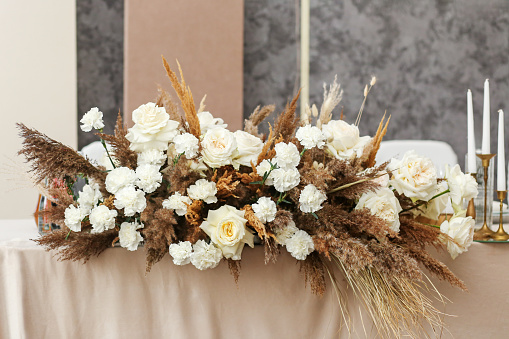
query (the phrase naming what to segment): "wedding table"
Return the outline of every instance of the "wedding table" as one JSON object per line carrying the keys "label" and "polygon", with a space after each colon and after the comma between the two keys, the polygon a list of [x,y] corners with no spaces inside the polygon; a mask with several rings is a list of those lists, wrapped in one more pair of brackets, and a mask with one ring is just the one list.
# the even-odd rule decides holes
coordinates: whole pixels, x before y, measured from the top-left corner
{"label": "wedding table", "polygon": [[[263,264],[263,247],[247,248],[243,253],[241,276],[237,286],[226,265],[222,263],[216,269],[200,271],[191,266],[175,266],[168,255],[145,275],[145,254],[142,248],[134,253],[121,248],[110,248],[84,265],[77,262],[58,262],[52,253],[46,252],[30,240],[38,236],[34,220],[0,220],[0,338],[7,338],[235,338],[329,338],[348,337],[349,330],[352,338],[375,338],[376,333],[361,304],[354,297],[341,276],[337,275],[339,286],[348,301],[349,326],[341,326],[341,315],[336,297],[330,287],[323,297],[314,296],[304,284],[304,279],[295,260],[284,252],[275,264]],[[445,253],[439,253],[440,258],[470,287],[466,293],[433,279],[435,286],[452,301],[444,306],[438,301],[434,305],[451,316],[443,316],[449,332],[445,329],[442,338],[506,338],[509,331],[509,323],[504,321],[509,308],[509,293],[506,285],[509,281],[509,270],[505,268],[509,258],[509,246],[505,244],[488,244],[474,243],[468,252],[453,260]]]}

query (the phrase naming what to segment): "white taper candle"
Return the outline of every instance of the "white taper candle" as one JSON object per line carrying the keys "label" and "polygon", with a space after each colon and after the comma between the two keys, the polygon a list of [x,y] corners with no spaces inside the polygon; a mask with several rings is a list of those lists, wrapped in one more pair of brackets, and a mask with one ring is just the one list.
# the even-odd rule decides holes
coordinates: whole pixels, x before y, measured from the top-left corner
{"label": "white taper candle", "polygon": [[490,80],[486,79],[484,85],[484,94],[483,117],[483,125],[482,146],[482,154],[490,154],[490,106],[489,85],[489,81]]}
{"label": "white taper candle", "polygon": [[305,116],[306,108],[309,103],[309,52],[310,30],[310,0],[301,0],[301,45],[300,62],[301,70],[300,68],[301,86],[300,100],[301,108],[301,119]]}
{"label": "white taper candle", "polygon": [[499,116],[498,136],[497,171],[497,191],[506,191],[506,184],[505,161],[504,128],[504,114],[502,110],[498,110]]}
{"label": "white taper candle", "polygon": [[467,94],[467,151],[468,157],[467,155],[468,161],[466,171],[469,173],[477,173],[476,164],[475,138],[474,127],[473,109],[472,98],[472,94],[470,89],[468,89]]}

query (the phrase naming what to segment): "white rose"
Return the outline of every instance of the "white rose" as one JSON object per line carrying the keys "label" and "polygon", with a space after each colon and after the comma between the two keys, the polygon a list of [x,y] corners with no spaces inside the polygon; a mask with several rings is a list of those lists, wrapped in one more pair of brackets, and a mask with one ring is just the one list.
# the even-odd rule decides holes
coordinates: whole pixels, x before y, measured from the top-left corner
{"label": "white rose", "polygon": [[125,248],[130,251],[135,251],[138,247],[140,242],[143,241],[143,236],[142,238],[141,234],[136,230],[144,227],[143,224],[138,224],[135,222],[130,223],[128,222],[122,222],[119,233],[119,240],[121,247]]}
{"label": "white rose", "polygon": [[193,252],[190,257],[191,262],[194,266],[200,270],[206,270],[204,269],[214,268],[218,265],[222,258],[222,253],[220,249],[216,247],[212,244],[208,244],[203,240],[198,240],[193,246]]}
{"label": "white rose", "polygon": [[[269,173],[271,170],[271,166],[268,160],[265,159],[256,167],[256,171],[259,176],[263,177],[266,174],[264,173]],[[273,183],[273,179],[272,172],[267,178],[265,182],[266,185],[272,185]]]}
{"label": "white rose", "polygon": [[200,125],[201,134],[204,135],[210,129],[219,127],[223,128],[227,128],[228,125],[224,123],[223,119],[219,118],[214,118],[212,114],[207,111],[202,112],[198,113],[198,117]]}
{"label": "white rose", "polygon": [[137,168],[135,173],[137,178],[135,184],[146,193],[151,193],[155,191],[160,185],[162,181],[162,175],[159,171],[159,166],[155,165],[146,164],[138,167]]}
{"label": "white rose", "polygon": [[93,128],[97,130],[104,128],[103,117],[103,112],[99,111],[97,107],[93,107],[95,108],[91,108],[87,113],[86,112],[80,121],[83,124],[80,126],[82,131],[86,132],[90,132]]}
{"label": "white rose", "polygon": [[89,214],[92,209],[96,206],[99,201],[103,199],[103,197],[100,191],[98,183],[95,183],[91,185],[85,185],[82,190],[79,194],[77,201],[84,213]]}
{"label": "white rose", "polygon": [[276,239],[281,245],[286,245],[287,241],[299,230],[296,226],[295,222],[290,220],[289,224],[282,228],[275,229],[275,233]]}
{"label": "white rose", "polygon": [[173,141],[174,142],[176,153],[180,154],[184,153],[187,159],[195,158],[198,154],[199,148],[199,140],[193,135],[189,133],[185,133],[175,137]]}
{"label": "white rose", "polygon": [[289,238],[286,242],[286,248],[289,253],[295,258],[299,260],[305,260],[310,253],[314,251],[314,244],[312,238],[309,234],[302,230],[297,230],[293,236]]}
{"label": "white rose", "polygon": [[277,212],[277,207],[274,201],[268,197],[260,197],[256,203],[252,204],[252,208],[256,217],[263,223],[270,222],[274,220]]}
{"label": "white rose", "polygon": [[399,194],[403,194],[413,200],[422,200],[427,201],[435,194],[437,185],[436,170],[430,159],[419,156],[413,150],[405,153],[405,154],[402,160],[392,159],[388,167],[389,170],[392,171],[392,177],[390,183],[397,191]]}
{"label": "white rose", "polygon": [[274,163],[280,168],[285,169],[293,168],[299,165],[300,159],[300,155],[298,150],[295,144],[291,143],[286,144],[286,143],[281,142],[275,145],[276,155],[274,159]]}
{"label": "white rose", "polygon": [[[418,214],[420,214],[428,218],[433,220],[437,220],[446,207],[448,203],[449,199],[449,195],[450,194],[446,193],[428,201],[421,209],[421,212],[417,209],[413,210]],[[433,196],[443,193],[447,189],[441,184],[439,184]]]}
{"label": "white rose", "polygon": [[134,185],[136,178],[136,172],[126,167],[117,167],[108,173],[106,177],[105,182],[106,190],[110,193],[115,194],[121,189],[125,187]]}
{"label": "white rose", "polygon": [[180,193],[176,192],[167,199],[162,202],[162,204],[163,208],[170,209],[174,210],[176,214],[180,216],[184,216],[187,212],[187,205],[185,204],[191,205],[192,201],[189,197],[185,196],[182,196]]}
{"label": "white rose", "polygon": [[468,250],[468,247],[472,244],[473,240],[474,232],[475,220],[470,217],[454,217],[448,221],[446,220],[441,224],[440,229],[442,233],[446,234],[452,238],[455,242],[449,241],[447,243],[447,249],[453,259],[454,259],[460,254]]}
{"label": "white rose", "polygon": [[230,165],[232,161],[231,157],[237,146],[234,134],[223,128],[216,127],[207,131],[205,134],[201,143],[203,149],[202,150],[203,161],[211,168],[217,168],[226,165]]}
{"label": "white rose", "polygon": [[263,143],[261,139],[246,132],[239,130],[233,133],[235,137],[237,148],[234,152],[232,156],[232,164],[235,169],[239,169],[240,165],[245,166],[251,167],[251,163],[256,164],[259,155],[263,147]]}
{"label": "white rose", "polygon": [[216,184],[214,182],[210,182],[205,179],[199,179],[192,185],[187,189],[188,195],[191,199],[196,200],[203,200],[206,204],[217,203],[217,197],[215,196],[217,192]]}
{"label": "white rose", "polygon": [[299,184],[300,180],[300,175],[299,171],[295,168],[285,169],[279,168],[271,171],[271,177],[273,180],[273,185],[278,192],[285,192],[295,187]]}
{"label": "white rose", "polygon": [[211,239],[211,241],[222,251],[224,258],[230,258],[234,260],[240,260],[245,243],[254,248],[254,235],[246,226],[247,221],[244,217],[245,211],[241,211],[229,205],[225,205],[216,210],[209,210],[207,218],[202,223],[200,227]]}
{"label": "white rose", "polygon": [[374,192],[371,191],[363,194],[359,200],[355,208],[357,210],[365,208],[369,209],[372,214],[385,220],[389,223],[390,229],[398,233],[400,228],[399,213],[402,209],[398,200],[391,189],[387,188],[381,188]]}
{"label": "white rose", "polygon": [[86,214],[78,207],[73,206],[75,205],[70,205],[65,211],[64,213],[65,217],[64,221],[66,226],[71,230],[75,232],[80,232],[81,230],[81,223],[84,218],[85,218]]}
{"label": "white rose", "polygon": [[338,159],[350,159],[361,156],[364,148],[370,140],[370,136],[359,137],[359,131],[357,126],[349,124],[342,120],[331,120],[329,123],[322,126],[322,130],[327,140],[326,145],[329,152]]}
{"label": "white rose", "polygon": [[318,127],[314,126],[308,124],[297,129],[296,136],[302,146],[307,149],[311,149],[315,147],[322,149],[325,144],[326,137]]}
{"label": "white rose", "polygon": [[159,167],[163,166],[166,161],[167,157],[165,153],[161,150],[155,149],[150,149],[144,151],[140,153],[138,153],[137,164],[139,166],[147,164],[159,166]]}
{"label": "white rose", "polygon": [[124,212],[125,216],[132,216],[136,213],[141,213],[146,207],[146,200],[143,191],[134,189],[134,186],[129,186],[123,188],[116,193],[115,197],[114,204],[117,209],[120,209],[124,208]]}
{"label": "white rose", "polygon": [[178,134],[178,130],[177,130],[179,123],[170,119],[164,107],[159,107],[154,103],[149,102],[149,103],[142,105],[132,112],[132,118],[135,124],[129,131],[125,137],[131,142],[130,149],[137,152],[142,152],[151,149],[166,150],[168,147],[168,143]]}
{"label": "white rose", "polygon": [[321,205],[327,198],[325,193],[319,190],[312,184],[308,184],[301,192],[299,199],[300,206],[300,210],[305,213],[313,213],[321,209],[322,207]]}
{"label": "white rose", "polygon": [[169,247],[169,252],[170,254],[173,258],[173,263],[176,265],[185,265],[191,263],[192,245],[189,241],[184,241],[186,242],[179,242],[178,244],[172,243]]}
{"label": "white rose", "polygon": [[92,226],[92,233],[100,233],[106,230],[113,229],[115,226],[115,218],[118,214],[116,210],[110,210],[107,206],[101,205],[94,208],[91,212],[89,218],[90,222]]}
{"label": "white rose", "polygon": [[446,163],[445,170],[445,177],[449,186],[450,194],[453,203],[457,205],[461,205],[463,199],[469,200],[476,197],[478,193],[477,184],[476,180],[470,174],[466,174],[462,173],[459,165],[456,165],[451,168]]}

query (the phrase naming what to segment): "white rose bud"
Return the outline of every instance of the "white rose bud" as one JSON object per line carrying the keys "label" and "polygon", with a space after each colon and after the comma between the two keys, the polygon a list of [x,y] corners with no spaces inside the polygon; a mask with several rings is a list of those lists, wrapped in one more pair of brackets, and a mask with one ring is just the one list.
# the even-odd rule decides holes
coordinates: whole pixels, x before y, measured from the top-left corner
{"label": "white rose bud", "polygon": [[226,129],[228,125],[224,123],[223,119],[219,118],[214,118],[212,114],[211,113],[207,111],[203,111],[203,112],[198,113],[198,117],[200,125],[201,134],[203,135],[207,133],[208,130],[219,127],[221,128],[225,128]]}
{"label": "white rose bud", "polygon": [[[271,166],[268,160],[264,159],[256,168],[256,171],[259,176],[263,177],[266,174],[264,173],[269,173],[271,169]],[[272,185],[273,183],[272,177],[273,179],[272,172],[267,178],[265,182],[266,185]]]}
{"label": "white rose bud", "polygon": [[476,197],[478,193],[477,184],[476,180],[470,174],[466,174],[462,173],[459,165],[456,165],[451,168],[448,164],[446,164],[445,171],[445,177],[447,181],[450,191],[450,195],[453,203],[457,205],[461,205],[463,199],[469,200]]}

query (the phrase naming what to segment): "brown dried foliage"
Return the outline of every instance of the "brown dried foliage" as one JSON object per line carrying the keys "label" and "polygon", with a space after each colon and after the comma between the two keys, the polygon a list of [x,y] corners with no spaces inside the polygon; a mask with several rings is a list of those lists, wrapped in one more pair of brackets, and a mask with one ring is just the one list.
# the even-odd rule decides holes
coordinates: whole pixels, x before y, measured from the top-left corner
{"label": "brown dried foliage", "polygon": [[190,169],[185,159],[181,159],[175,166],[168,166],[164,171],[164,173],[171,185],[168,193],[178,192],[182,194],[185,194],[187,188],[196,182],[200,177],[200,173],[190,170]]}
{"label": "brown dried foliage", "polygon": [[137,168],[137,154],[129,148],[130,143],[126,136],[128,132],[127,126],[124,125],[120,111],[119,111],[114,132],[114,135],[105,134],[101,133],[97,133],[98,136],[107,142],[112,146],[112,151],[110,154],[117,162],[118,160],[120,166],[127,167],[133,169]]}
{"label": "brown dried foliage", "polygon": [[374,166],[376,162],[375,159],[381,143],[383,138],[386,134],[389,122],[390,122],[391,116],[388,117],[387,121],[384,126],[383,124],[385,119],[385,112],[384,115],[381,120],[378,127],[377,131],[371,142],[372,144],[370,148],[371,148],[371,150],[366,163],[364,167],[370,167]]}
{"label": "brown dried foliage", "polygon": [[186,84],[180,65],[177,60],[177,63],[179,70],[181,81],[179,81],[177,76],[171,69],[168,63],[164,57],[162,57],[164,67],[169,78],[175,91],[181,102],[181,105],[184,111],[186,120],[189,125],[189,129],[190,133],[199,138],[201,134],[200,125],[193,97],[190,88]]}
{"label": "brown dried foliage", "polygon": [[290,211],[287,211],[282,209],[278,209],[274,220],[271,222],[266,223],[266,231],[271,231],[269,232],[274,233],[275,230],[284,228],[288,224],[293,221],[292,214]]}
{"label": "brown dried foliage", "polygon": [[309,284],[313,293],[321,296],[325,293],[326,289],[326,280],[324,264],[322,262],[319,255],[315,252],[312,252],[306,259],[300,262],[300,271],[304,273],[305,281],[305,285]]}
{"label": "brown dried foliage", "polygon": [[271,114],[275,109],[275,105],[267,105],[260,109],[260,106],[257,106],[253,113],[251,114],[249,118],[245,120],[244,132],[245,131],[249,133],[262,139],[264,136],[259,133],[258,128],[259,124]]}
{"label": "brown dried foliage", "polygon": [[265,259],[264,261],[266,265],[270,262],[275,263],[280,252],[279,248],[275,239],[271,238],[266,238],[264,241],[264,246]]}
{"label": "brown dried foliage", "polygon": [[233,193],[236,189],[240,181],[234,181],[233,177],[234,173],[233,169],[227,167],[221,177],[218,177],[219,170],[215,173],[211,180],[216,182],[216,187],[217,191],[216,196],[219,200],[225,200],[230,197],[239,198]]}
{"label": "brown dried foliage", "polygon": [[300,89],[297,94],[292,100],[291,102],[286,105],[285,109],[278,117],[275,122],[274,131],[274,136],[278,137],[281,136],[284,142],[290,142],[294,135],[296,130],[299,126],[300,119],[296,112],[297,105],[298,99],[300,95]]}
{"label": "brown dried foliage", "polygon": [[[264,223],[259,220],[255,215],[254,211],[250,205],[245,205],[241,210],[245,211],[244,217],[247,221],[247,225],[251,227],[256,231],[258,235],[262,240],[268,237],[270,235],[266,233],[266,229]],[[271,234],[274,238],[275,238],[273,234]]]}
{"label": "brown dried foliage", "polygon": [[50,200],[54,203],[49,205],[42,211],[38,214],[46,218],[47,218],[48,222],[53,223],[59,225],[63,228],[66,227],[64,222],[65,218],[65,210],[71,205],[75,205],[75,203],[72,196],[68,194],[67,189],[63,188],[49,188],[48,191],[50,195]]}
{"label": "brown dried foliage", "polygon": [[194,200],[192,204],[188,206],[187,211],[185,217],[186,223],[187,221],[185,232],[184,241],[189,241],[194,244],[197,241],[206,237],[206,235],[200,227],[204,217],[203,201],[199,200]]}
{"label": "brown dried foliage", "polygon": [[381,242],[371,241],[368,245],[369,250],[374,254],[374,259],[372,265],[390,281],[393,278],[399,278],[404,277],[414,281],[421,280],[421,272],[415,259],[405,250],[389,242],[379,243]]}
{"label": "brown dried foliage", "polygon": [[242,261],[238,260],[227,259],[227,261],[230,272],[234,278],[236,284],[238,285],[239,275],[240,277],[241,266],[241,262]]}
{"label": "brown dried foliage", "polygon": [[20,136],[24,139],[22,149],[17,153],[24,156],[30,167],[38,184],[47,178],[51,179],[56,178],[61,179],[67,176],[74,177],[80,173],[99,182],[104,182],[106,175],[100,168],[96,167],[76,151],[36,130],[28,128],[23,123],[18,123],[17,126],[20,131]]}

